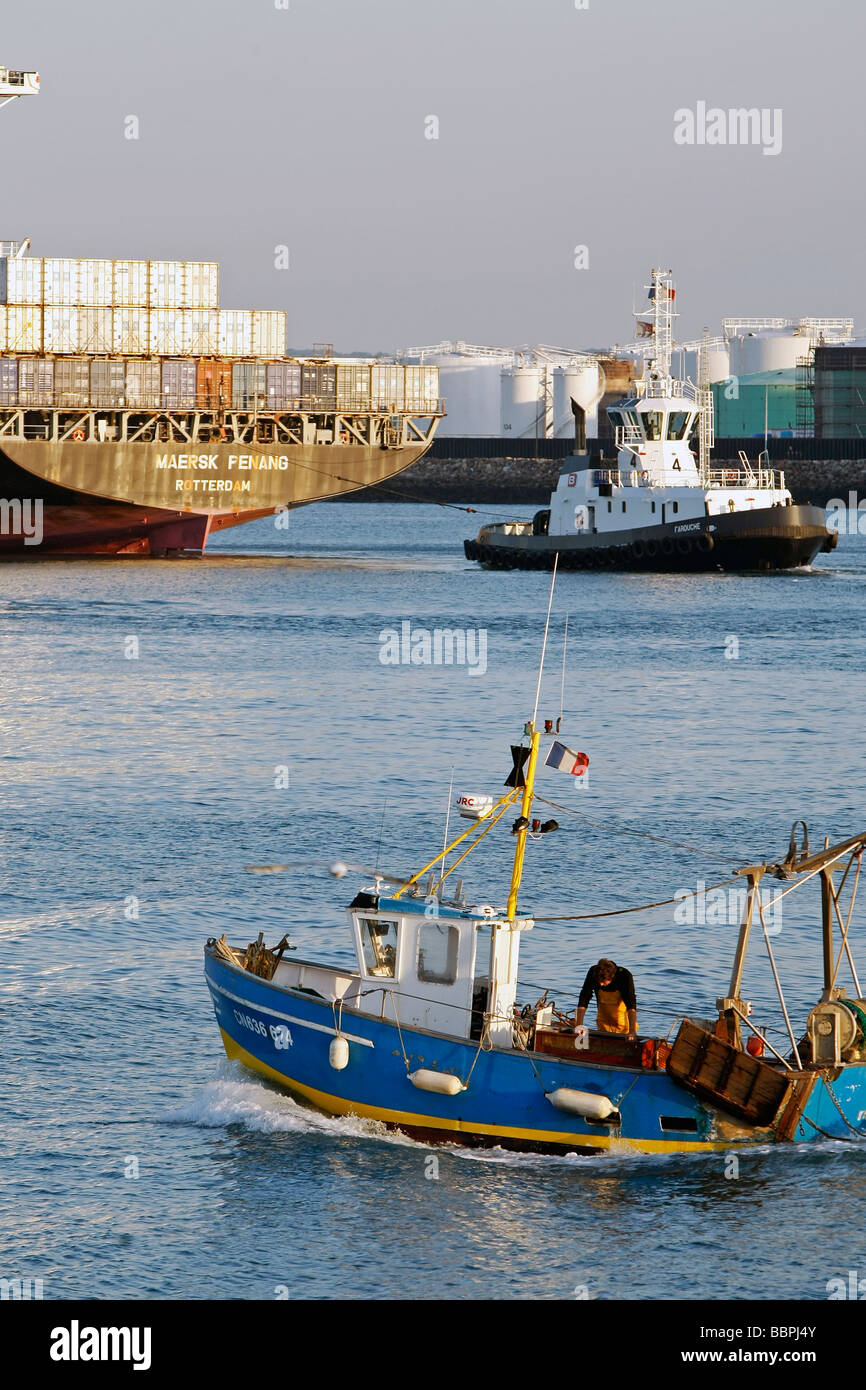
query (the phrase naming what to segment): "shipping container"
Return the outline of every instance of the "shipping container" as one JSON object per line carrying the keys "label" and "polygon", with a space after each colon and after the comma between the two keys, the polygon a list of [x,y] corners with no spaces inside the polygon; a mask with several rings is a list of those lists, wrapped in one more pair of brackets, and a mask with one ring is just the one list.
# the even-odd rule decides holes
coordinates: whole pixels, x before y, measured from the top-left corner
{"label": "shipping container", "polygon": [[371,369],[371,392],[373,408],[381,410],[402,409],[404,397],[404,368],[393,364],[374,364]]}
{"label": "shipping container", "polygon": [[438,404],[439,384],[438,366],[412,365],[404,367],[404,397],[406,409],[412,411],[436,409]]}
{"label": "shipping container", "polygon": [[105,259],[97,260],[80,260],[79,265],[79,305],[95,308],[111,308],[113,301],[113,261]]}
{"label": "shipping container", "polygon": [[126,399],[128,408],[159,409],[161,396],[161,362],[148,359],[133,360],[126,361]]}
{"label": "shipping container", "polygon": [[371,401],[371,369],[369,365],[357,364],[338,364],[336,371],[336,390],[338,407],[342,410],[369,410]]}
{"label": "shipping container", "polygon": [[112,349],[114,353],[125,356],[143,355],[149,353],[150,331],[150,309],[135,307],[122,307],[112,310],[113,334]]}
{"label": "shipping container", "polygon": [[167,309],[184,307],[186,300],[186,263],[182,261],[152,261],[149,264],[148,305],[152,308],[162,308]]}
{"label": "shipping container", "polygon": [[7,349],[7,307],[4,305],[0,305],[0,353],[5,353]]}
{"label": "shipping container", "polygon": [[43,303],[54,305],[78,305],[81,301],[81,260],[73,258],[43,258]]}
{"label": "shipping container", "polygon": [[51,407],[53,403],[54,385],[54,360],[32,357],[19,360],[19,402],[20,406],[43,407]]}
{"label": "shipping container", "polygon": [[65,304],[61,305],[46,305],[43,311],[43,338],[41,347],[44,352],[61,354],[78,353],[83,351],[80,339],[80,310],[75,306]]}
{"label": "shipping container", "polygon": [[197,382],[196,391],[198,408],[205,410],[217,410],[223,408],[232,408],[232,363],[209,359],[201,359],[197,365]]}
{"label": "shipping container", "polygon": [[252,353],[252,317],[248,310],[219,310],[219,332],[218,351],[221,356],[232,357],[250,357]]}
{"label": "shipping container", "polygon": [[88,358],[62,357],[54,362],[54,405],[59,408],[71,408],[86,407],[89,402],[89,362]]}
{"label": "shipping container", "polygon": [[102,358],[90,362],[90,402],[92,407],[107,408],[122,408],[125,403],[125,361],[121,358]]}
{"label": "shipping container", "polygon": [[175,308],[152,308],[150,312],[149,354],[153,356],[180,356],[189,354],[191,325],[188,311]]}
{"label": "shipping container", "polygon": [[16,358],[0,358],[0,405],[15,405],[17,401],[18,389],[18,363]]}
{"label": "shipping container", "polygon": [[161,407],[167,410],[194,409],[196,404],[197,366],[196,362],[187,358],[163,360],[161,367]]}
{"label": "shipping container", "polygon": [[189,321],[188,340],[190,353],[195,356],[209,356],[219,352],[219,315],[216,309],[190,309],[185,311]]}
{"label": "shipping container", "polygon": [[8,305],[5,312],[6,320],[6,350],[10,352],[39,353],[43,352],[43,311],[41,307],[26,305]]}
{"label": "shipping container", "polygon": [[43,262],[41,258],[24,257],[20,259],[4,259],[2,263],[5,270],[2,297],[2,302],[12,305],[41,305],[43,301]]}
{"label": "shipping container", "polygon": [[248,410],[265,410],[267,406],[267,387],[266,364],[258,362],[235,362],[232,368],[232,404],[235,409]]}
{"label": "shipping container", "polygon": [[257,358],[284,358],[286,350],[286,315],[284,311],[250,311],[251,325],[251,342],[250,355]]}
{"label": "shipping container", "polygon": [[78,310],[80,353],[107,354],[113,352],[113,310],[109,308],[82,308]]}
{"label": "shipping container", "polygon": [[149,264],[148,260],[116,260],[112,262],[113,272],[112,305],[116,308],[146,308],[148,304]]}
{"label": "shipping container", "polygon": [[209,262],[186,262],[185,296],[182,306],[193,309],[216,310],[219,305],[218,276],[219,268],[217,263]]}
{"label": "shipping container", "polygon": [[301,363],[291,360],[267,363],[266,371],[267,409],[273,411],[290,410],[299,408],[301,393]]}
{"label": "shipping container", "polygon": [[301,392],[303,404],[309,407],[328,408],[333,409],[336,405],[336,365],[332,363],[303,362],[301,368]]}

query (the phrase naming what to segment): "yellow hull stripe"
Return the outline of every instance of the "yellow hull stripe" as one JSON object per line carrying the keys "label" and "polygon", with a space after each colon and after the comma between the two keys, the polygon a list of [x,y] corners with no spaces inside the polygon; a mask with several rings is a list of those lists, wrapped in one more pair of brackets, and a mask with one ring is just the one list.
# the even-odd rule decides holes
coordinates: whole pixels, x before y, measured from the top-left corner
{"label": "yellow hull stripe", "polygon": [[323,1092],[288,1077],[249,1053],[224,1030],[220,1030],[227,1056],[262,1075],[326,1113],[341,1116],[349,1115],[378,1121],[387,1125],[450,1131],[456,1134],[475,1134],[486,1137],[523,1140],[606,1150],[665,1153],[728,1150],[732,1143],[721,1141],[678,1141],[643,1139],[639,1140],[600,1135],[591,1135],[494,1125],[435,1117],[362,1104]]}

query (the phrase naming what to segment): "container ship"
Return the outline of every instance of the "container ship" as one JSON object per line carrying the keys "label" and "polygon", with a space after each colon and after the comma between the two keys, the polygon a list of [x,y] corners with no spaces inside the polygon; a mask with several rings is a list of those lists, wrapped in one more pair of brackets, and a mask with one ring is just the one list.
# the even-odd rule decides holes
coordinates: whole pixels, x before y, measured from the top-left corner
{"label": "container ship", "polygon": [[340,496],[398,475],[428,450],[443,412],[436,366],[335,358],[329,348],[305,359],[286,355],[286,313],[219,308],[219,268],[216,262],[57,258],[32,256],[26,242],[0,242],[0,556],[83,555],[163,556],[203,551],[210,533],[310,502]]}

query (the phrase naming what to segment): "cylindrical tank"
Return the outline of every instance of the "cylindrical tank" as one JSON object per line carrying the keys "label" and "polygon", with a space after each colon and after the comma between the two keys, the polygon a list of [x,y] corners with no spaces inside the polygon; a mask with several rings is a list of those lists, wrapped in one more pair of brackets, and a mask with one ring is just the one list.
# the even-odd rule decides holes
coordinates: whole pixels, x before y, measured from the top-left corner
{"label": "cylindrical tank", "polygon": [[549,368],[545,363],[505,368],[501,369],[501,433],[504,438],[539,438],[548,437],[552,429],[553,417],[551,393],[547,389]]}
{"label": "cylindrical tank", "polygon": [[501,360],[444,354],[424,357],[424,363],[439,366],[439,394],[445,398],[446,414],[438,430],[439,437],[472,437],[495,436],[499,435],[500,413],[500,381]]}
{"label": "cylindrical tank", "polygon": [[810,343],[807,333],[799,333],[792,328],[766,329],[759,333],[744,335],[731,341],[730,372],[738,376],[746,376],[756,373],[796,368],[799,359],[808,355]]}
{"label": "cylindrical tank", "polygon": [[[724,343],[715,342],[710,344],[707,351],[708,365],[708,379],[711,383],[724,380],[729,377],[731,371],[729,346]],[[674,352],[672,364],[675,372],[682,377],[691,379],[697,385],[699,378],[698,352],[694,349],[679,349]]]}
{"label": "cylindrical tank", "polygon": [[594,439],[598,434],[598,416],[597,407],[603,391],[603,378],[600,374],[598,361],[592,361],[576,365],[555,367],[553,371],[553,433],[556,438],[571,438],[575,429],[575,419],[572,409],[572,399],[586,411],[586,436]]}

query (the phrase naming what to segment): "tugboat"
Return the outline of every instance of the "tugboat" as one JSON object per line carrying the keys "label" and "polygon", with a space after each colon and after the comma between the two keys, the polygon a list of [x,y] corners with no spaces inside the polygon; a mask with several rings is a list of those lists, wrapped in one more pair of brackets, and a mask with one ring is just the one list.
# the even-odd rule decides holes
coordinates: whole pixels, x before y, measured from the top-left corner
{"label": "tugboat", "polygon": [[[286,936],[271,950],[259,939],[245,947],[212,937],[205,947],[205,975],[226,1054],[304,1103],[331,1115],[367,1117],[421,1140],[562,1154],[618,1150],[648,1153],[729,1149],[750,1145],[866,1137],[866,1012],[849,938],[866,832],[810,854],[806,829],[800,848],[793,833],[786,857],[738,869],[747,892],[730,981],[716,1004],[717,1018],[674,1017],[667,1034],[640,1034],[633,1018],[621,1030],[589,1029],[580,1018],[559,1012],[547,996],[521,1007],[518,1001],[518,962],[523,939],[537,921],[517,904],[525,851],[559,828],[556,821],[532,817],[534,788],[542,738],[553,738],[546,765],[580,776],[588,760],[559,742],[551,720],[536,727],[541,672],[534,709],[501,796],[463,795],[457,805],[471,825],[406,880],[374,872],[346,909],[357,967],[288,957]],[[777,897],[817,879],[821,885],[823,990],[802,1031],[795,1029],[785,1003],[767,923],[770,907],[761,881],[772,877],[782,881]],[[510,886],[505,906],[465,901],[461,880],[453,893],[446,881],[483,837],[503,822],[516,839]],[[788,1040],[780,1051],[752,1021],[742,985],[752,929],[759,929],[769,957]],[[850,1000],[838,981],[845,960],[855,987]],[[843,888],[851,878],[846,913],[841,908]],[[331,871],[342,878],[350,868],[340,862]]]}
{"label": "tugboat", "polygon": [[[618,455],[616,468],[601,468],[583,452],[573,456],[571,469],[561,475],[548,507],[530,519],[483,525],[476,539],[464,541],[465,556],[487,568],[551,568],[555,555],[564,569],[601,568],[650,571],[773,570],[809,566],[818,552],[833,550],[838,538],[827,526],[822,507],[795,504],[781,472],[771,469],[766,449],[754,465],[742,450],[736,467],[712,469],[713,403],[709,383],[675,379],[671,373],[673,304],[676,296],[671,270],[652,269],[648,295],[651,309],[638,316],[643,335],[654,337],[654,352],[646,361],[634,395],[607,410],[614,424]],[[697,431],[698,456],[689,443]]]}

